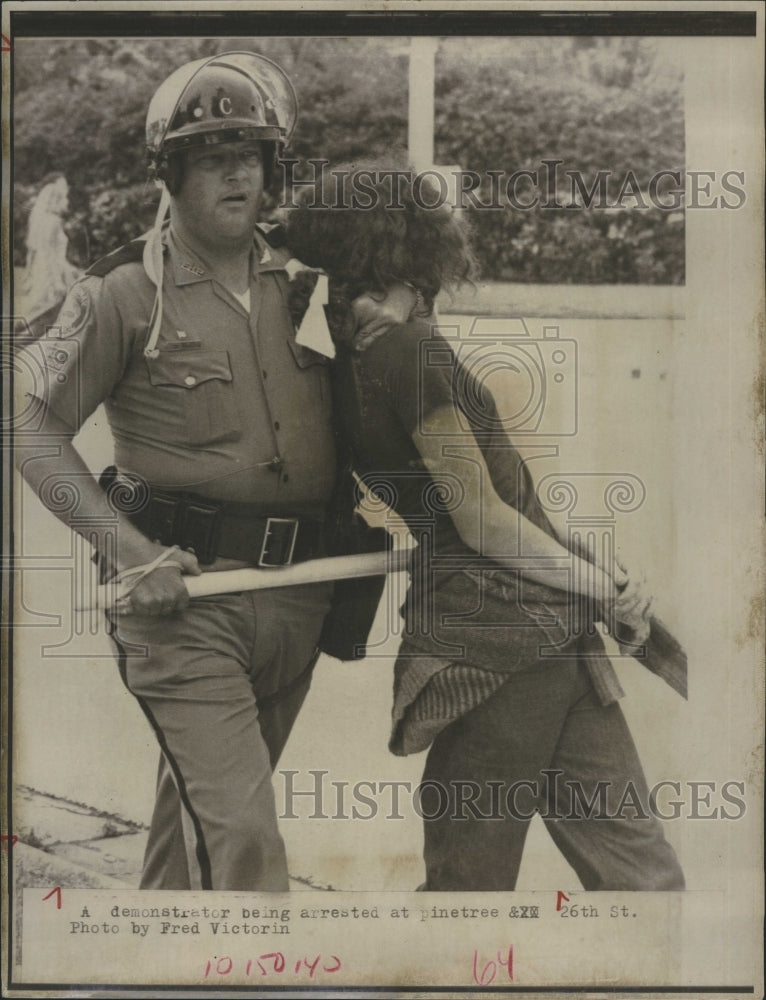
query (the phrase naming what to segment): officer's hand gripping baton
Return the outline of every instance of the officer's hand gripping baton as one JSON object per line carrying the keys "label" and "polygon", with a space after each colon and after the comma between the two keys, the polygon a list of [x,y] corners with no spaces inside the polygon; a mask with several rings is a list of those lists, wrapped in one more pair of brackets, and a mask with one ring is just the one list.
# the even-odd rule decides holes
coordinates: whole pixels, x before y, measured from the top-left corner
{"label": "officer's hand gripping baton", "polygon": [[[206,572],[199,576],[184,576],[183,581],[191,598],[195,598],[227,593],[276,588],[328,581],[376,576],[405,570],[408,566],[412,549],[402,548],[389,552],[384,551],[336,557],[320,558],[282,567],[266,568],[247,568],[216,572]],[[119,585],[107,584],[96,588],[95,606],[107,608],[113,607],[121,597]],[[76,610],[90,610],[84,601]]]}

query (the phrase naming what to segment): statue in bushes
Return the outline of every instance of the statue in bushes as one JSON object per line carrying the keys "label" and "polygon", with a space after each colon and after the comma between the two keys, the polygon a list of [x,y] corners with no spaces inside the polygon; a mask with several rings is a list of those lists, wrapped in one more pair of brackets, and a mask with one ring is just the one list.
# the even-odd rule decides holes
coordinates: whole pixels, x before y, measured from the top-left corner
{"label": "statue in bushes", "polygon": [[68,261],[68,240],[63,221],[69,208],[69,188],[64,174],[48,175],[32,207],[28,224],[26,265],[19,303],[19,311],[27,320],[33,332],[40,333],[54,320],[71,286],[80,275],[80,271]]}

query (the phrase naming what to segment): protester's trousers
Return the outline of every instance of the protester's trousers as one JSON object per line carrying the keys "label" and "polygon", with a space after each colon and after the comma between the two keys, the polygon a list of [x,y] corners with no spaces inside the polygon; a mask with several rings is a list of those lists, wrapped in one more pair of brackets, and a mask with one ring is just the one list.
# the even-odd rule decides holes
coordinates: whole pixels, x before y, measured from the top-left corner
{"label": "protester's trousers", "polygon": [[525,839],[532,816],[538,812],[559,849],[588,890],[683,890],[683,872],[655,814],[638,754],[618,703],[603,706],[597,699],[585,666],[575,658],[566,660],[538,660],[531,669],[512,675],[490,698],[448,726],[435,739],[428,754],[421,789],[425,839],[426,890],[513,890],[516,884]]}
{"label": "protester's trousers", "polygon": [[161,754],[156,800],[145,856],[141,888],[287,891],[288,879],[284,845],[278,828],[272,773],[309,687],[318,638],[333,586],[326,583],[195,599],[183,613],[157,618],[122,616],[116,619],[113,639],[123,680],[138,700],[160,744]]}

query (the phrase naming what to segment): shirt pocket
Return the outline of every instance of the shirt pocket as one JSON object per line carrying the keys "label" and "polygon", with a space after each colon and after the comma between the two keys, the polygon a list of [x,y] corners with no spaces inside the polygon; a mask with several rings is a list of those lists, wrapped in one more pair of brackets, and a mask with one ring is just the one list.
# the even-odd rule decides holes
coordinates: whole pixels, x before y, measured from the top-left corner
{"label": "shirt pocket", "polygon": [[228,351],[222,350],[179,350],[162,352],[155,358],[146,358],[150,382],[159,394],[157,401],[159,411],[165,416],[167,433],[174,436],[176,443],[201,446],[236,440],[241,436],[241,421],[236,401],[231,364]]}

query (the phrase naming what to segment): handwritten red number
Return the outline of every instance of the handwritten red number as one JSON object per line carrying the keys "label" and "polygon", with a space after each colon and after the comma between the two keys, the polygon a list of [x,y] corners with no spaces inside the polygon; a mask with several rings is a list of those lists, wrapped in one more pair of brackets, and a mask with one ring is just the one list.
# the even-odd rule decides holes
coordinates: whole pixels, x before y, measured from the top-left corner
{"label": "handwritten red number", "polygon": [[2,48],[0,49],[3,53],[11,51],[11,44],[9,39],[2,33]]}
{"label": "handwritten red number", "polygon": [[558,889],[557,894],[556,910],[558,913],[561,909],[563,902],[570,902],[569,897],[562,891]]}
{"label": "handwritten red number", "polygon": [[11,848],[15,846],[19,839],[18,835],[0,835],[0,842],[3,851],[7,851],[9,841]]}
{"label": "handwritten red number", "polygon": [[497,973],[497,967],[495,962],[489,961],[486,963],[480,973],[478,971],[478,951],[474,949],[473,968],[473,978],[476,983],[481,986],[485,986],[492,983]]}
{"label": "handwritten red number", "polygon": [[[259,957],[264,960],[273,959],[273,972],[280,973],[284,971],[285,967],[285,958],[282,952],[278,952],[274,953],[269,953],[263,954]],[[266,974],[265,969],[263,974]]]}
{"label": "handwritten red number", "polygon": [[[282,952],[264,953],[255,962],[263,977],[272,973],[277,974],[284,972],[286,968],[286,958]],[[213,970],[220,976],[227,976],[233,971],[234,961],[230,956],[223,956],[206,962],[203,979],[209,978]],[[308,972],[308,978],[313,979],[317,969],[325,961],[319,953],[312,961],[305,957],[294,962],[294,973],[299,974],[304,967]],[[331,955],[321,967],[324,972],[333,973],[338,971],[342,964],[339,956]],[[506,960],[498,953],[498,963],[509,970],[509,978],[512,979],[512,947]],[[492,982],[496,974],[497,962],[487,963],[483,975],[487,975],[487,966],[492,965],[492,977],[487,981]],[[245,975],[250,976],[254,960],[249,958],[245,967]],[[477,957],[476,952],[474,956],[475,978]],[[50,898],[59,889],[54,891],[45,898]],[[271,967],[263,964],[270,963]]]}
{"label": "handwritten red number", "polygon": [[56,901],[57,909],[61,909],[62,903],[62,892],[61,887],[57,886],[52,890],[47,895],[43,897],[43,901],[47,900],[54,896],[56,897]]}
{"label": "handwritten red number", "polygon": [[303,958],[303,963],[309,971],[309,978],[313,978],[316,969],[321,957],[322,956],[318,955],[311,964],[307,958]]}
{"label": "handwritten red number", "polygon": [[479,958],[478,951],[474,949],[473,960],[473,978],[475,983],[481,986],[488,986],[495,980],[499,968],[505,968],[509,981],[513,981],[513,946],[509,946],[507,953],[504,955],[498,950],[496,954],[496,960],[491,959],[485,963],[483,967],[479,970]]}
{"label": "handwritten red number", "polygon": [[505,958],[502,957],[500,952],[498,950],[498,961],[507,971],[509,981],[513,981],[513,945],[509,946],[507,954]]}

